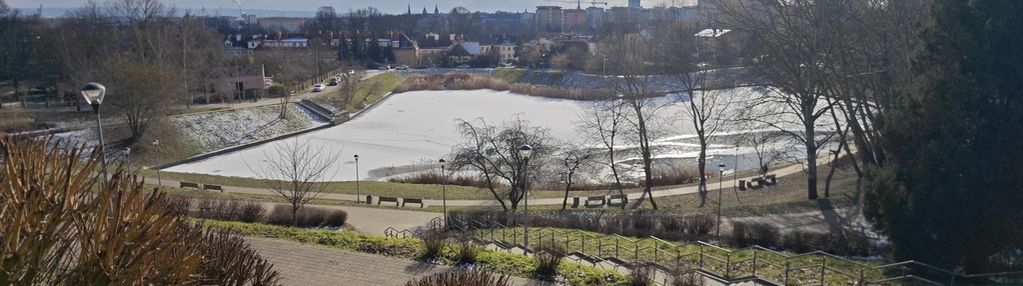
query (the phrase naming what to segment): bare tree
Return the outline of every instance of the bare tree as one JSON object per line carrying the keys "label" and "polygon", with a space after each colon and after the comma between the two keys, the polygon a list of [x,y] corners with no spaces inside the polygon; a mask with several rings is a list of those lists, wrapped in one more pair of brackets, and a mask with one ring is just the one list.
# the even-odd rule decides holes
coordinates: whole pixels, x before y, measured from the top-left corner
{"label": "bare tree", "polygon": [[746,1],[719,1],[713,6],[727,17],[728,21],[737,30],[753,37],[764,54],[758,57],[751,72],[757,76],[774,92],[764,96],[761,104],[770,105],[772,112],[787,114],[796,119],[794,123],[802,129],[797,131],[787,124],[775,122],[762,122],[784,132],[803,145],[805,152],[805,170],[807,174],[807,199],[817,199],[817,158],[821,143],[830,138],[819,138],[819,120],[826,115],[832,107],[826,98],[828,72],[836,63],[836,55],[846,47],[839,39],[838,23],[849,19],[849,13],[843,9],[842,1],[812,1],[806,0],[788,1],[766,0],[750,0]]}
{"label": "bare tree", "polygon": [[[530,126],[529,122],[520,118],[516,118],[503,126],[499,127],[489,125],[481,119],[475,124],[465,121],[460,121],[456,124],[463,138],[464,142],[455,148],[453,166],[456,170],[465,168],[482,174],[491,192],[506,211],[508,208],[497,192],[496,188],[500,183],[510,187],[507,197],[511,209],[516,210],[519,204],[526,194],[525,190],[535,180],[531,179],[541,173],[545,164],[545,159],[554,151],[547,144],[550,139],[547,128]],[[518,147],[525,144],[530,145],[533,149],[532,160],[527,160],[519,155]]]}
{"label": "bare tree", "polygon": [[301,141],[294,139],[276,143],[275,148],[270,152],[264,152],[264,160],[257,166],[247,166],[263,182],[265,186],[284,199],[291,205],[293,224],[297,225],[297,212],[305,205],[322,194],[328,185],[321,181],[332,178],[334,174],[329,171],[341,155],[329,151],[323,146],[316,148],[310,145],[309,141]]}
{"label": "bare tree", "polygon": [[577,147],[577,144],[563,144],[570,146],[576,146],[566,150],[561,153],[560,166],[562,170],[563,178],[562,178],[565,186],[562,210],[566,210],[569,194],[570,191],[578,172],[588,165],[597,154],[585,149]]}
{"label": "bare tree", "polygon": [[738,141],[742,145],[746,145],[752,148],[757,160],[757,172],[762,177],[766,176],[769,171],[770,166],[777,161],[782,158],[782,152],[777,148],[777,144],[783,141],[786,136],[774,131],[763,131],[762,128],[756,128],[757,124],[752,124],[746,127],[753,127],[744,132]]}
{"label": "bare tree", "polygon": [[59,29],[57,55],[62,59],[66,83],[75,86],[92,81],[104,83],[109,88],[107,101],[116,114],[122,116],[130,131],[132,142],[141,138],[151,124],[162,119],[171,107],[170,99],[175,98],[182,91],[181,84],[185,81],[181,62],[180,45],[177,41],[185,32],[175,18],[175,10],[166,6],[158,0],[116,0],[103,7],[92,2],[72,12]]}
{"label": "bare tree", "polygon": [[618,170],[616,156],[618,149],[616,145],[619,141],[626,123],[626,106],[622,101],[614,100],[594,102],[586,112],[580,115],[581,119],[576,123],[578,130],[587,136],[590,140],[599,142],[604,148],[606,155],[601,162],[609,168],[614,181],[614,189],[618,191],[619,195],[624,195],[623,187],[620,174]]}
{"label": "bare tree", "polygon": [[642,161],[645,183],[642,197],[637,201],[637,205],[648,197],[653,208],[658,209],[650,190],[653,186],[652,153],[652,139],[653,131],[649,121],[654,118],[661,105],[653,98],[660,94],[652,88],[648,74],[649,70],[650,48],[639,34],[628,34],[618,33],[606,39],[602,44],[602,51],[607,58],[609,70],[607,71],[619,77],[614,82],[614,92],[619,100],[630,110],[626,119],[632,129],[630,133],[638,148]]}
{"label": "bare tree", "polygon": [[484,125],[482,121],[478,126],[466,121],[459,121],[457,126],[462,138],[463,142],[454,148],[454,159],[452,164],[453,169],[460,170],[466,169],[477,172],[483,179],[494,198],[501,206],[503,210],[509,210],[502,197],[495,188],[499,186],[499,179],[494,168],[494,164],[488,156],[487,151],[489,147],[488,142],[493,136],[495,127]]}
{"label": "bare tree", "polygon": [[[331,96],[331,104],[339,110],[347,110],[356,99],[363,82],[362,78],[365,76],[365,72],[361,70],[356,70],[355,74],[349,74],[342,77],[338,84],[338,91]],[[361,99],[361,100],[365,101],[370,93],[367,92],[366,96]],[[357,103],[362,103],[361,101]]]}
{"label": "bare tree", "polygon": [[[696,30],[686,25],[676,25],[664,33],[668,34],[656,43],[661,46],[654,50],[663,52],[658,57],[665,66],[664,70],[670,73],[673,85],[677,90],[672,91],[678,101],[684,102],[683,115],[687,120],[686,124],[691,126],[696,134],[699,151],[697,159],[697,169],[699,180],[700,207],[705,207],[708,193],[707,186],[707,149],[722,129],[731,122],[729,114],[736,99],[739,95],[737,90],[729,89],[736,85],[723,81],[719,72],[700,67],[702,63],[708,61],[710,57],[707,53],[701,53],[695,36]],[[696,51],[695,53],[675,52],[675,50]]]}

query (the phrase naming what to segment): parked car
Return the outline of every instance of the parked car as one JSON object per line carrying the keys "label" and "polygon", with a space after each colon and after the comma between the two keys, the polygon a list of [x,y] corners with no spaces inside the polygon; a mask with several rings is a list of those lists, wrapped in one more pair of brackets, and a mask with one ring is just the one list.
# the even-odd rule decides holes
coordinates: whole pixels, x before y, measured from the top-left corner
{"label": "parked car", "polygon": [[467,64],[463,64],[458,66],[455,68],[462,69],[466,69],[471,68],[471,66]]}
{"label": "parked car", "polygon": [[315,84],[312,89],[313,92],[320,92],[325,90],[325,86],[322,84]]}
{"label": "parked car", "polygon": [[337,78],[333,78],[329,81],[328,86],[334,86],[338,85],[339,79]]}
{"label": "parked car", "polygon": [[390,70],[390,66],[388,65],[382,65],[378,67],[378,71],[379,70],[385,71]]}
{"label": "parked car", "polygon": [[395,68],[397,70],[408,70],[409,68],[409,66],[405,65],[400,65]]}
{"label": "parked car", "polygon": [[347,73],[347,75],[352,75],[356,74],[356,71],[353,69],[349,69]]}

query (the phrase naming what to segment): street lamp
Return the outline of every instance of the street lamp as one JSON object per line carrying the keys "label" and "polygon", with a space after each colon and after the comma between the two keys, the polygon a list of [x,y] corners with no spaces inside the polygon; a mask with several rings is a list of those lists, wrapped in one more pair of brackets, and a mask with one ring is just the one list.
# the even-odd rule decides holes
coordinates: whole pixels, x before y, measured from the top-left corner
{"label": "street lamp", "polygon": [[444,220],[445,228],[448,224],[448,217],[446,209],[446,189],[447,177],[445,172],[446,164],[446,160],[440,158],[439,162],[441,165],[442,189],[442,209]]}
{"label": "street lamp", "polygon": [[100,110],[101,105],[105,96],[106,89],[102,84],[91,82],[84,85],[81,89],[81,94],[86,102],[87,103],[92,106],[93,110],[96,115],[96,120],[99,138],[99,147],[101,158],[103,177],[104,183],[108,177],[106,157],[105,154],[104,140]]}
{"label": "street lamp", "polygon": [[737,144],[733,147],[735,147],[734,154],[734,161],[735,163],[733,167],[734,171],[733,172],[733,188],[736,188],[738,182],[737,178],[738,170],[738,160],[739,162],[738,151],[740,146]]}
{"label": "street lamp", "polygon": [[157,172],[158,178],[158,186],[162,188],[162,179],[160,170],[159,157],[160,154],[159,149],[159,143],[160,143],[159,139],[155,139],[154,141],[153,139],[152,145],[154,146],[154,150],[156,153],[157,158],[156,159],[156,164],[155,168]]}
{"label": "street lamp", "polygon": [[127,166],[127,170],[130,174],[131,172],[131,167],[129,159],[129,156],[131,152],[131,148],[130,147],[126,147],[122,149],[123,161],[126,166]]}
{"label": "street lamp", "polygon": [[357,155],[354,155],[354,159],[356,164],[356,180],[357,200],[357,204],[361,203],[361,195],[359,185],[359,155],[355,154]]}
{"label": "street lamp", "polygon": [[718,243],[720,243],[720,230],[722,214],[722,200],[723,186],[722,181],[723,173],[725,169],[725,164],[719,164],[719,194],[718,201],[717,216],[717,220],[716,235]]}
{"label": "street lamp", "polygon": [[523,195],[525,200],[524,204],[524,208],[525,218],[523,223],[524,229],[524,244],[527,248],[529,243],[528,228],[528,197],[529,199],[528,190],[528,183],[527,185],[528,176],[527,172],[529,159],[533,150],[532,147],[527,144],[522,144],[518,149],[519,156],[523,158],[524,162],[522,168],[522,178],[521,187],[523,191]]}

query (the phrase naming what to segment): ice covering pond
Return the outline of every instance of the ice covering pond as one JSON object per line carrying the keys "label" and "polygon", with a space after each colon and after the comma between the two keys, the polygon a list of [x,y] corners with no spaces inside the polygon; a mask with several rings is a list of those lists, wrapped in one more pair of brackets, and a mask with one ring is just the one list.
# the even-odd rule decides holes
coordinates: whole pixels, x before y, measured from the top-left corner
{"label": "ice covering pond", "polygon": [[[592,106],[592,102],[535,97],[489,90],[467,91],[423,91],[395,94],[368,111],[350,121],[334,127],[296,136],[297,140],[308,141],[315,146],[324,146],[332,152],[341,154],[329,181],[354,180],[356,175],[354,155],[359,155],[360,179],[382,178],[406,172],[415,166],[431,163],[450,153],[452,147],[460,141],[455,125],[457,119],[472,120],[481,118],[493,124],[500,124],[519,116],[533,124],[548,127],[552,136],[562,141],[580,144],[584,141],[577,126],[581,114]],[[657,158],[692,158],[696,156],[692,127],[683,114],[684,102],[679,102],[673,95],[657,99],[662,106],[658,113],[661,117],[655,122],[658,133],[656,144],[665,148],[657,154]],[[204,160],[172,167],[167,171],[242,177],[255,177],[253,170],[277,147],[274,142]],[[730,155],[734,152],[749,153],[748,148],[735,148],[733,143],[712,145],[711,155]],[[742,88],[734,90],[734,97],[758,97],[759,91]]]}

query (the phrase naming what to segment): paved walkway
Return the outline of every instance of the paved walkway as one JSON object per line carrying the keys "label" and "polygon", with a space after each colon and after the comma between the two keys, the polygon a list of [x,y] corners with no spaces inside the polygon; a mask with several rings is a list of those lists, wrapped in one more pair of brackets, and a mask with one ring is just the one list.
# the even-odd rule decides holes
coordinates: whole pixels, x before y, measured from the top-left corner
{"label": "paved walkway", "polygon": [[[275,269],[281,273],[283,285],[404,285],[409,280],[456,270],[456,268],[416,261],[363,253],[345,251],[318,245],[302,244],[296,242],[250,237],[245,237],[249,244],[259,251],[260,255],[273,264]],[[512,276],[511,281],[513,285],[545,285],[539,282]]]}
{"label": "paved walkway", "polygon": [[754,217],[726,218],[726,222],[750,222],[765,223],[774,226],[780,231],[784,233],[795,231],[804,231],[826,233],[843,229],[848,229],[855,230],[866,233],[870,231],[870,226],[859,207],[849,207],[851,208],[833,209],[827,209],[816,211],[800,213],[782,214],[771,214]]}
{"label": "paved walkway", "polygon": [[[652,191],[652,194],[656,197],[672,196],[676,195],[693,194],[698,192],[698,186],[687,186],[683,187],[679,187]],[[236,187],[224,186],[224,191],[231,193],[263,195],[275,195],[271,190],[259,188]],[[447,206],[496,206],[497,202],[493,200],[447,200]],[[784,177],[799,173],[803,171],[802,166],[798,164],[789,166],[774,170],[772,173],[776,175],[780,180]],[[331,200],[356,201],[356,195],[352,194],[324,193],[318,198]],[[538,199],[530,199],[530,205],[560,205],[564,198],[540,198]],[[175,187],[179,186],[179,182],[174,180],[164,179],[163,186]],[[427,199],[423,201],[427,205],[435,206],[442,205],[442,201],[434,199]],[[627,193],[628,198],[633,201],[638,199],[643,195],[642,192]],[[822,165],[830,162],[829,158],[822,157],[818,159],[818,164]],[[724,189],[731,189],[735,181],[728,178],[729,184],[724,184]],[[718,190],[718,184],[708,184],[708,191]],[[748,181],[758,176],[747,176],[736,179]],[[145,180],[150,183],[157,183],[156,178],[149,177]]]}

